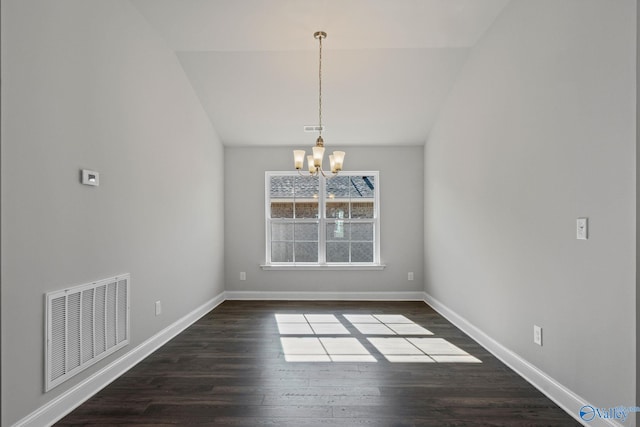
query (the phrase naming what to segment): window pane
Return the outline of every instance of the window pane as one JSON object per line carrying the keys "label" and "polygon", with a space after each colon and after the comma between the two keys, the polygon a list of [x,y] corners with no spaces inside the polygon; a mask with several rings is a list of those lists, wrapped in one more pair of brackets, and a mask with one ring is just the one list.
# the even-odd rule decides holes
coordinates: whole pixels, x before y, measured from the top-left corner
{"label": "window pane", "polygon": [[295,210],[295,218],[318,218],[318,206],[319,184],[319,177],[309,177],[297,176],[295,180],[295,197],[296,201]]}
{"label": "window pane", "polygon": [[293,218],[293,202],[271,202],[271,218]]}
{"label": "window pane", "polygon": [[351,218],[374,218],[375,176],[353,176],[351,179]]}
{"label": "window pane", "polygon": [[345,201],[327,201],[326,206],[326,218],[349,218],[349,203]]}
{"label": "window pane", "polygon": [[293,223],[271,223],[271,237],[272,241],[293,241],[294,236],[293,233]]}
{"label": "window pane", "polygon": [[373,199],[375,195],[374,189],[374,185],[375,181],[373,176],[351,176],[350,178],[351,188],[350,194],[352,199],[362,198],[366,198]]}
{"label": "window pane", "polygon": [[327,199],[326,206],[326,218],[350,218],[350,205],[349,201],[350,197],[350,176],[339,176],[331,179],[326,182],[326,195]]}
{"label": "window pane", "polygon": [[353,201],[351,205],[351,211],[352,218],[374,218],[374,206],[373,201],[361,202],[357,202]]}
{"label": "window pane", "polygon": [[271,199],[293,198],[294,194],[294,184],[295,176],[272,176],[270,180],[270,195]]}
{"label": "window pane", "polygon": [[350,177],[348,176],[338,176],[327,180],[326,185],[326,196],[328,200],[349,199]]}
{"label": "window pane", "polygon": [[272,242],[271,249],[272,249],[271,258],[271,262],[293,262],[293,242]]}
{"label": "window pane", "polygon": [[351,262],[373,262],[373,242],[353,242],[351,245]]}
{"label": "window pane", "polygon": [[373,224],[369,223],[355,223],[351,225],[351,241],[366,241],[370,242],[373,241]]}
{"label": "window pane", "polygon": [[299,199],[304,198],[313,198],[317,199],[319,192],[319,177],[315,177],[295,176],[295,197]]}
{"label": "window pane", "polygon": [[327,241],[334,241],[349,240],[349,234],[350,224],[343,221],[338,220],[334,223],[327,223],[327,233],[326,237]]}
{"label": "window pane", "polygon": [[326,217],[329,218],[344,218],[374,218],[375,176],[339,176],[331,179],[326,182]]}
{"label": "window pane", "polygon": [[349,262],[349,242],[327,242],[326,247],[326,252],[327,262]]}
{"label": "window pane", "polygon": [[295,262],[318,262],[318,246],[317,242],[295,242]]}
{"label": "window pane", "polygon": [[295,225],[295,241],[305,241],[318,242],[318,223],[299,223]]}
{"label": "window pane", "polygon": [[317,200],[313,202],[296,202],[295,207],[295,218],[318,218],[318,205]]}

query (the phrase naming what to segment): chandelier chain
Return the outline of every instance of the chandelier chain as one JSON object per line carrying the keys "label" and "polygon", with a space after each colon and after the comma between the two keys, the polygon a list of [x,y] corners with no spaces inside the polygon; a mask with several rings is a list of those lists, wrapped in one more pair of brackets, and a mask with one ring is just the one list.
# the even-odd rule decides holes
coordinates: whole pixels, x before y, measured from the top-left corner
{"label": "chandelier chain", "polygon": [[322,131],[322,41],[323,37],[320,34],[319,41],[319,71],[318,76],[319,74],[319,134],[321,137]]}
{"label": "chandelier chain", "polygon": [[[294,165],[296,169],[301,176],[317,176],[322,175],[328,179],[342,171],[345,154],[345,151],[334,151],[329,157],[331,168],[331,175],[326,174],[322,166],[322,162],[325,150],[322,135],[322,51],[322,41],[328,34],[323,31],[315,31],[314,38],[318,39],[319,43],[318,82],[319,93],[318,94],[318,129],[319,135],[314,146],[312,148],[312,155],[306,155],[305,150],[294,150]],[[306,157],[309,170],[309,175],[304,175],[302,171],[305,160],[305,155]]]}

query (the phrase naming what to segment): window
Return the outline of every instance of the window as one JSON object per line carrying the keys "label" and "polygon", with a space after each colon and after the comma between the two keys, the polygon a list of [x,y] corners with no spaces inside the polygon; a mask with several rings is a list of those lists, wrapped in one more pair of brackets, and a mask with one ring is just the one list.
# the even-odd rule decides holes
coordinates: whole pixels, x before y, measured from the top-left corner
{"label": "window", "polygon": [[337,176],[331,178],[302,176],[294,172],[266,172],[266,266],[379,266],[379,178],[377,172],[342,172]]}

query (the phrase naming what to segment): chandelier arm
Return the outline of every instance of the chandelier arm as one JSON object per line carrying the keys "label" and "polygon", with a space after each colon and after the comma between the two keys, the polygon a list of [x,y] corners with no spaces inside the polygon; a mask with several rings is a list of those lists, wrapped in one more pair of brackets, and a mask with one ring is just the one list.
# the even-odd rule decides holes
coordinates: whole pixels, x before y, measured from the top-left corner
{"label": "chandelier arm", "polygon": [[299,176],[304,177],[311,177],[318,176],[321,172],[323,176],[327,178],[331,178],[325,175],[322,169],[323,168],[317,168],[315,172],[311,173],[312,172],[305,172],[303,173],[299,168],[297,171]]}
{"label": "chandelier arm", "polygon": [[339,172],[340,171],[332,171],[330,175],[324,177],[328,180],[333,178],[334,177],[338,176]]}
{"label": "chandelier arm", "polygon": [[297,169],[298,175],[302,177],[312,177],[317,176],[321,174],[324,178],[329,179],[333,178],[339,174],[339,172],[335,171],[336,172],[332,171],[330,174],[325,173],[324,169],[320,167],[318,168],[317,168],[315,173],[304,173],[299,169]]}

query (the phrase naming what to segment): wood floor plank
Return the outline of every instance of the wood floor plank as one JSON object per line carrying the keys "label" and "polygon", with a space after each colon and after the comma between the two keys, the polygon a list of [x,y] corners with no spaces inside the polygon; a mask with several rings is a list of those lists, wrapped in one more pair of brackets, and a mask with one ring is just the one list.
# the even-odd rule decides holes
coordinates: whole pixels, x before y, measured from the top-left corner
{"label": "wood floor plank", "polygon": [[[580,424],[515,373],[422,302],[284,301],[226,301],[57,423],[58,426],[105,426],[109,425],[156,426],[364,426],[368,427],[397,426],[575,426]],[[456,351],[464,351],[482,363],[393,363],[370,341],[372,337],[409,339],[418,337],[445,340]],[[374,360],[369,362],[287,362],[281,340],[283,338],[313,338],[327,358],[326,348],[342,351],[336,343],[348,343],[350,351],[367,351]],[[400,335],[373,336],[361,333],[345,316],[354,314],[401,315],[433,334],[416,336]],[[349,334],[339,335],[280,334],[275,314],[333,314]],[[428,346],[422,356],[428,355],[431,341],[419,341]],[[326,338],[353,338],[348,341],[333,341]]]}

